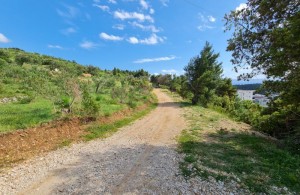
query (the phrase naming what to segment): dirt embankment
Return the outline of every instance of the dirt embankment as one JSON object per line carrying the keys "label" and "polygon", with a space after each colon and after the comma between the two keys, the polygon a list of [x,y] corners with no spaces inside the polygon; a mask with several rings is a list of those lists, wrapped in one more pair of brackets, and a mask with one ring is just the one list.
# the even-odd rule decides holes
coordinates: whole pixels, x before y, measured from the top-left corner
{"label": "dirt embankment", "polygon": [[[87,134],[86,128],[91,124],[79,118],[70,119],[50,122],[34,128],[30,128],[25,130],[20,130],[4,134],[0,134],[0,169],[10,166],[14,163],[22,161],[34,156],[56,149],[62,146],[67,143],[79,141],[83,140],[83,136]],[[147,105],[143,105],[134,110],[128,109],[115,113],[108,117],[102,117],[98,119],[94,122],[101,124],[108,124],[121,119],[127,116],[129,116],[133,113],[147,108]]]}

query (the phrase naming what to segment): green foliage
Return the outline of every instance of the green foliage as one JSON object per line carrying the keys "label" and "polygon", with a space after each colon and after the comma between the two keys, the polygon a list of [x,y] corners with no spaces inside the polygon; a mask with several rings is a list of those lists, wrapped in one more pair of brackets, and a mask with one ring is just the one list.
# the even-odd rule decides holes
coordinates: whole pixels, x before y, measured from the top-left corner
{"label": "green foliage", "polygon": [[[0,49],[0,60],[1,64],[0,79],[0,98],[16,98],[19,100],[17,104],[5,103],[0,105],[3,110],[9,109],[13,105],[18,105],[21,109],[14,109],[15,116],[23,116],[16,119],[8,114],[7,117],[12,120],[8,126],[1,123],[7,119],[2,117],[0,125],[1,131],[10,131],[20,127],[25,128],[31,126],[37,125],[41,122],[66,116],[71,117],[75,116],[80,117],[93,117],[109,115],[128,107],[134,108],[151,100],[151,87],[148,80],[147,72],[143,70],[135,71],[129,71],[115,70],[119,74],[114,75],[109,71],[102,71],[98,68],[93,66],[81,66],[74,61],[70,61],[39,54],[25,52],[19,49]],[[28,113],[34,110],[38,110],[35,103],[36,99],[46,101],[47,103],[47,114],[45,117],[39,117],[39,111],[33,111],[38,115],[32,118],[33,122],[27,118]],[[46,112],[39,103],[42,112]],[[82,73],[88,73],[92,76],[90,77]],[[18,126],[14,123],[23,124]]]}
{"label": "green foliage", "polygon": [[24,97],[20,98],[19,103],[22,104],[28,104],[33,101],[34,98],[29,96]]}
{"label": "green foliage", "polygon": [[[266,1],[256,0],[248,0],[246,8],[237,11],[233,11],[229,14],[225,16],[227,30],[234,30],[232,37],[228,41],[227,51],[232,51],[232,62],[237,70],[241,68],[251,68],[253,72],[239,75],[241,79],[248,79],[258,74],[264,74],[269,80],[264,82],[264,87],[267,93],[278,93],[281,104],[276,104],[277,108],[273,107],[273,111],[264,116],[265,120],[260,127],[261,129],[266,128],[266,131],[278,135],[276,124],[276,120],[280,120],[277,124],[283,124],[282,120],[285,120],[286,125],[279,125],[282,134],[287,133],[296,135],[300,131],[295,131],[300,126],[295,122],[300,120],[299,110],[300,106],[299,96],[300,90],[300,55],[300,14],[299,10],[300,4],[299,0]],[[266,124],[273,124],[269,127],[276,127],[272,131]],[[294,112],[290,112],[285,110],[297,110]],[[278,136],[281,138],[285,136]]]}
{"label": "green foliage", "polygon": [[118,130],[120,128],[131,123],[133,121],[144,116],[149,113],[149,112],[155,108],[156,108],[157,104],[156,103],[152,103],[146,110],[136,112],[131,116],[114,122],[110,124],[104,124],[106,125],[100,124],[95,124],[87,130],[90,132],[85,137],[86,141],[91,140],[97,138],[103,138],[107,137]]}
{"label": "green foliage", "polygon": [[98,114],[99,109],[97,104],[93,98],[91,96],[88,91],[86,86],[83,87],[82,104],[84,115],[91,117],[96,117]]}
{"label": "green foliage", "polygon": [[[278,148],[275,143],[260,137],[245,133],[241,129],[229,130],[223,130],[225,129],[215,130],[219,121],[228,121],[228,123],[233,123],[226,116],[208,109],[202,108],[198,106],[189,106],[186,115],[191,124],[189,128],[183,132],[179,139],[181,152],[185,153],[185,157],[180,166],[183,175],[188,178],[193,177],[199,177],[208,179],[212,177],[225,183],[233,181],[237,182],[241,188],[247,189],[252,193],[258,194],[262,193],[271,194],[286,193],[286,190],[278,191],[274,190],[274,186],[278,187],[282,189],[285,187],[291,192],[297,194],[300,190],[300,156]],[[199,112],[202,115],[199,117]]]}
{"label": "green foliage", "polygon": [[[227,93],[232,93],[228,91],[222,91],[222,87],[225,90],[233,90],[231,84],[231,80],[226,81],[222,82],[222,86],[219,86],[220,81],[222,80],[221,77],[222,70],[221,63],[217,62],[217,58],[219,57],[219,54],[215,54],[211,46],[207,41],[204,47],[199,56],[192,58],[189,63],[184,69],[186,72],[188,83],[190,90],[193,94],[192,103],[195,104],[199,103],[204,106],[207,106],[211,102],[215,95],[217,95],[216,90],[221,95]],[[225,85],[228,84],[228,86]]]}

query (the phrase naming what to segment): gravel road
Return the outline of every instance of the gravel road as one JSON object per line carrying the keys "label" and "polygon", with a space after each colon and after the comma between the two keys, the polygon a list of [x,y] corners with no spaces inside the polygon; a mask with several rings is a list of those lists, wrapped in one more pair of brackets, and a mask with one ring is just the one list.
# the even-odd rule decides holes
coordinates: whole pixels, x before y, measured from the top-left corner
{"label": "gravel road", "polygon": [[181,108],[166,95],[156,88],[155,92],[158,97],[159,103],[158,107],[148,115],[128,126],[121,129],[112,136],[104,140],[99,139],[85,143],[75,144],[71,146],[53,151],[45,155],[34,158],[18,165],[12,169],[3,171],[0,175],[0,190],[1,194],[93,194],[233,194],[237,193],[236,185],[229,186],[213,180],[209,182],[196,178],[187,181],[180,175],[179,162],[182,157],[176,151],[176,136],[184,129],[186,125]]}

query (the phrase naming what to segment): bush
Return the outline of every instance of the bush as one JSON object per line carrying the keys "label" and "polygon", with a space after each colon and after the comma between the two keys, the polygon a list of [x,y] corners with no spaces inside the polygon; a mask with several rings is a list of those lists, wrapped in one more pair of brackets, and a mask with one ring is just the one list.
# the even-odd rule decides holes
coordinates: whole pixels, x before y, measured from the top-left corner
{"label": "bush", "polygon": [[91,117],[96,117],[98,115],[99,109],[97,104],[92,98],[86,88],[85,90],[84,88],[83,93],[82,100],[82,104],[84,115]]}
{"label": "bush", "polygon": [[69,110],[71,102],[71,101],[70,97],[66,96],[62,96],[61,98],[60,96],[60,100],[56,102],[56,106],[57,105],[61,108],[68,108]]}
{"label": "bush", "polygon": [[22,104],[29,104],[33,99],[33,97],[27,96],[25,97],[20,98],[19,103]]}

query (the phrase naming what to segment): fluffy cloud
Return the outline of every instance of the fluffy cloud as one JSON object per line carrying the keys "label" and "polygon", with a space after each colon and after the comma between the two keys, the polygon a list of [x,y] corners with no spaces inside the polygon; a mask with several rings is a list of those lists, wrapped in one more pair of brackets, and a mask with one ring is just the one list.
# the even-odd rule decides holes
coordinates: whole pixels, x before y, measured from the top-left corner
{"label": "fluffy cloud", "polygon": [[155,34],[152,34],[149,38],[141,39],[139,39],[135,37],[130,37],[127,41],[132,44],[140,44],[151,45],[155,45],[159,43],[163,43],[165,39],[165,38],[160,37]]}
{"label": "fluffy cloud", "polygon": [[149,11],[150,14],[154,14],[155,12],[155,11],[152,7]]}
{"label": "fluffy cloud", "polygon": [[201,13],[197,14],[199,15],[199,18],[201,23],[197,28],[198,30],[203,31],[207,30],[208,29],[213,29],[214,27],[210,25],[216,21],[216,18],[210,15],[209,16],[205,16]]}
{"label": "fluffy cloud", "polygon": [[168,6],[169,0],[160,0],[160,1],[163,5],[164,6]]}
{"label": "fluffy cloud", "polygon": [[0,43],[7,43],[11,41],[4,35],[5,34],[0,33]]}
{"label": "fluffy cloud", "polygon": [[168,61],[176,59],[176,56],[168,56],[170,57],[166,57],[152,58],[148,58],[140,59],[133,62],[135,63],[139,63],[137,64],[144,63],[155,62],[164,61]]}
{"label": "fluffy cloud", "polygon": [[209,16],[207,17],[210,22],[215,22],[216,20],[217,19],[212,16]]}
{"label": "fluffy cloud", "polygon": [[88,41],[84,41],[78,45],[80,46],[80,47],[84,49],[92,49],[97,47],[98,45],[96,43]]}
{"label": "fluffy cloud", "polygon": [[131,12],[126,12],[122,10],[120,11],[115,11],[114,13],[114,17],[122,20],[132,19],[136,19],[142,22],[146,21],[153,22],[154,22],[154,20],[151,16],[142,14],[143,13]]}
{"label": "fluffy cloud", "polygon": [[155,25],[143,25],[137,22],[131,22],[130,24],[135,27],[137,27],[141,29],[146,31],[150,31],[154,33],[161,31],[154,26]]}
{"label": "fluffy cloud", "polygon": [[140,0],[140,5],[141,5],[143,9],[148,9],[149,7],[148,3],[144,0]]}
{"label": "fluffy cloud", "polygon": [[48,47],[48,48],[57,49],[62,49],[64,48],[59,45],[53,45],[49,44]]}
{"label": "fluffy cloud", "polygon": [[160,37],[155,34],[152,34],[150,37],[142,40],[140,40],[140,43],[148,45],[153,45],[164,42],[164,38]]}
{"label": "fluffy cloud", "polygon": [[120,30],[124,30],[125,26],[126,25],[120,24],[115,24],[117,25],[113,25],[112,28]]}
{"label": "fluffy cloud", "polygon": [[237,11],[240,11],[247,8],[247,4],[246,3],[242,3],[237,7],[236,8],[235,10]]}
{"label": "fluffy cloud", "polygon": [[110,8],[108,6],[104,5],[100,5],[94,4],[93,6],[97,7],[103,11],[109,12],[110,10]]}
{"label": "fluffy cloud", "polygon": [[109,3],[116,4],[117,3],[116,0],[108,0]]}
{"label": "fluffy cloud", "polygon": [[170,70],[162,70],[161,72],[165,74],[172,74],[181,75],[185,72],[184,71],[180,71],[172,69],[168,69]]}
{"label": "fluffy cloud", "polygon": [[104,39],[105,40],[115,41],[119,41],[123,40],[123,38],[118,36],[110,35],[107,34],[103,32],[99,34],[100,38]]}
{"label": "fluffy cloud", "polygon": [[127,41],[132,44],[138,44],[139,42],[139,40],[135,37],[130,37]]}

